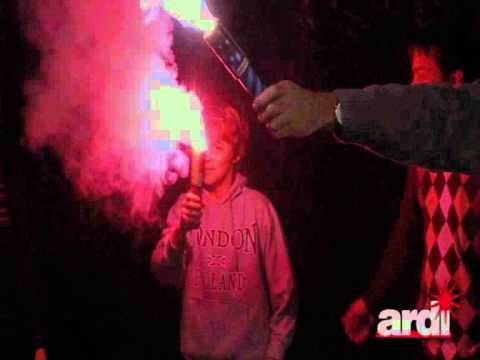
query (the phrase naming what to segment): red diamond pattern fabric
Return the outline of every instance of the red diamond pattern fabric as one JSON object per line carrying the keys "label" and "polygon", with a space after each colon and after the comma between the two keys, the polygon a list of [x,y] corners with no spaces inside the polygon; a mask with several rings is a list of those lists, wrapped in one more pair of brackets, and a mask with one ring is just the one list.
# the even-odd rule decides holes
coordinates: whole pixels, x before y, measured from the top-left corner
{"label": "red diamond pattern fabric", "polygon": [[429,308],[432,297],[447,289],[453,289],[455,294],[460,294],[460,308],[453,311],[451,322],[452,339],[444,340],[424,340],[425,353],[431,358],[448,360],[464,358],[480,357],[480,309],[479,300],[480,296],[478,283],[480,264],[480,177],[448,172],[434,172],[421,168],[417,168],[417,198],[424,215],[425,259],[423,265],[420,292],[417,307],[422,308]]}

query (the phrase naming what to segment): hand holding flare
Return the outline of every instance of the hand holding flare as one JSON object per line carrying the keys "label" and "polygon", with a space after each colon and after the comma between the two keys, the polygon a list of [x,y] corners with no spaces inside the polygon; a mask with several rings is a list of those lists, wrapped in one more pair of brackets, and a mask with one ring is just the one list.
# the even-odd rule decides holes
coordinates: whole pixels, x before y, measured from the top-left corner
{"label": "hand holding flare", "polygon": [[201,199],[201,192],[204,180],[205,150],[198,147],[192,147],[190,155],[190,187],[181,204],[181,223],[180,225],[181,229],[185,231],[198,226],[201,219],[201,210],[203,206]]}
{"label": "hand holding flare", "polygon": [[169,237],[171,246],[176,249],[180,249],[185,246],[186,238],[186,232],[191,229],[199,226],[202,214],[202,210],[203,206],[201,198],[201,190],[203,186],[204,172],[205,154],[207,146],[204,136],[203,125],[201,121],[201,127],[198,138],[192,140],[190,146],[180,143],[180,149],[187,153],[190,159],[190,187],[184,198],[182,199],[180,211],[180,222],[179,227],[165,230],[164,235]]}
{"label": "hand holding flare", "polygon": [[164,232],[164,236],[167,235],[170,237],[170,242],[173,248],[180,249],[185,246],[186,238],[186,232],[189,230],[199,226],[201,220],[203,204],[201,198],[201,190],[203,186],[205,154],[205,151],[194,147],[189,147],[183,150],[189,152],[190,162],[190,186],[189,190],[185,195],[181,202],[180,213],[180,222],[179,227],[171,229],[170,233],[168,234]]}

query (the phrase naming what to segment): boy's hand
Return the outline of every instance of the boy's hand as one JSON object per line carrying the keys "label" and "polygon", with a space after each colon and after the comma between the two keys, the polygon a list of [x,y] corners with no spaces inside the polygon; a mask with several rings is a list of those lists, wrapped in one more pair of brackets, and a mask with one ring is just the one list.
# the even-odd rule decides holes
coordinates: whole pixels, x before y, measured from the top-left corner
{"label": "boy's hand", "polygon": [[359,298],[353,302],[350,307],[341,319],[343,324],[344,330],[349,339],[353,342],[358,345],[362,343],[369,337],[372,327],[374,323],[374,319],[372,315],[368,309],[365,302],[363,298]]}
{"label": "boy's hand", "polygon": [[202,212],[203,205],[199,196],[192,192],[188,192],[182,201],[181,206],[181,228],[187,230],[198,227],[200,223]]}

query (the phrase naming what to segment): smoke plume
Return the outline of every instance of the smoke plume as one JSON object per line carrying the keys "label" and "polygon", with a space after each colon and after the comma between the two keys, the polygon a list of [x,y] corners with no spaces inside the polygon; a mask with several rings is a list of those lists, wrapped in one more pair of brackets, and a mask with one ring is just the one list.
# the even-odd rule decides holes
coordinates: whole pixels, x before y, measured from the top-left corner
{"label": "smoke plume", "polygon": [[41,52],[41,61],[36,78],[26,82],[25,89],[28,100],[26,111],[26,142],[33,151],[49,146],[56,152],[63,162],[67,176],[81,195],[92,200],[100,200],[111,217],[124,219],[132,225],[138,221],[151,223],[158,220],[155,210],[157,200],[163,196],[166,185],[175,182],[178,176],[188,176],[188,159],[169,142],[158,138],[152,128],[152,117],[158,116],[158,109],[154,113],[149,105],[151,89],[167,85],[175,87],[177,75],[174,56],[171,50],[173,39],[172,33],[173,25],[171,18],[157,6],[151,6],[147,1],[131,0],[25,0],[20,4],[27,37]]}

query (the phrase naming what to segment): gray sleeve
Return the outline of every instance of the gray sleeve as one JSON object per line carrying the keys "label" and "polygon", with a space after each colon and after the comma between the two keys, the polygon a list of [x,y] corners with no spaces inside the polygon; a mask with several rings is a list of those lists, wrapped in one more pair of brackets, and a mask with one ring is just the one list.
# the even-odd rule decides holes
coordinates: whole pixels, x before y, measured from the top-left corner
{"label": "gray sleeve", "polygon": [[265,201],[266,205],[260,226],[261,235],[264,241],[263,250],[263,256],[265,276],[267,283],[271,309],[270,324],[270,337],[265,359],[283,359],[286,351],[292,341],[294,333],[297,316],[298,304],[296,282],[294,277],[287,244],[278,215],[272,205],[269,201]]}
{"label": "gray sleeve", "polygon": [[336,134],[341,141],[359,144],[378,154],[406,164],[416,164],[430,169],[471,173],[480,173],[480,101],[480,80],[472,84],[467,84],[457,89],[447,85],[439,86],[420,85],[406,86],[393,84],[381,86],[375,85],[362,90],[336,90],[335,93],[341,103],[342,125],[337,127]]}

